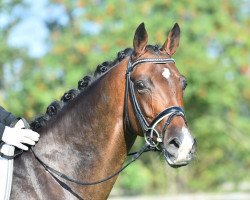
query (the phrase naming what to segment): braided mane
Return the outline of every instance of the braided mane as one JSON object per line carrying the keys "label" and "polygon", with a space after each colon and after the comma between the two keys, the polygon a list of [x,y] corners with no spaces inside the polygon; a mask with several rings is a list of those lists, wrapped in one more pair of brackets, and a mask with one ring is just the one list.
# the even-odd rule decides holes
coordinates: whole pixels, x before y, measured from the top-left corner
{"label": "braided mane", "polygon": [[[87,75],[78,81],[78,89],[72,89],[64,93],[65,94],[61,97],[60,101],[56,100],[51,103],[47,108],[45,114],[35,118],[30,124],[31,129],[35,131],[37,131],[41,128],[45,126],[49,120],[55,116],[64,106],[82,92],[93,82],[105,73],[106,71],[115,66],[125,58],[132,55],[134,49],[130,48],[126,48],[126,49],[117,53],[117,58],[113,61],[106,61],[101,64],[97,66],[96,70],[92,76],[88,75]],[[160,46],[158,45],[147,45],[147,50],[148,50],[155,53],[159,53],[160,51]]]}
{"label": "braided mane", "polygon": [[65,94],[61,97],[60,101],[58,100],[53,101],[47,108],[45,114],[37,117],[32,121],[31,120],[30,126],[32,130],[37,131],[41,128],[45,126],[50,119],[56,116],[59,111],[69,102],[77,96],[82,92],[93,82],[105,73],[106,71],[115,66],[125,58],[131,55],[133,51],[134,50],[130,48],[126,48],[126,49],[117,53],[117,58],[113,61],[106,61],[101,64],[98,65],[94,73],[95,74],[91,76],[89,75],[84,76],[83,78],[78,81],[78,88],[76,89],[72,89],[64,93]]}

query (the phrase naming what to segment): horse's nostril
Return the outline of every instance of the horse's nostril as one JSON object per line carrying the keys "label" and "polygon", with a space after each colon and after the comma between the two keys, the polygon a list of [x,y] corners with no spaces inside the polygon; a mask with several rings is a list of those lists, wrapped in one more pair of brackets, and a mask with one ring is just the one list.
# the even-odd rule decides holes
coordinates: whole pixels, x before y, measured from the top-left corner
{"label": "horse's nostril", "polygon": [[195,153],[197,144],[196,139],[194,137],[194,142],[191,150],[190,153],[193,154]]}
{"label": "horse's nostril", "polygon": [[170,140],[169,141],[166,147],[168,157],[173,160],[175,160],[178,156],[178,150],[180,146],[180,143],[178,139],[176,138],[174,138]]}
{"label": "horse's nostril", "polygon": [[180,144],[177,138],[173,138],[175,139],[172,139],[169,143],[170,146],[176,148],[177,150],[180,146]]}

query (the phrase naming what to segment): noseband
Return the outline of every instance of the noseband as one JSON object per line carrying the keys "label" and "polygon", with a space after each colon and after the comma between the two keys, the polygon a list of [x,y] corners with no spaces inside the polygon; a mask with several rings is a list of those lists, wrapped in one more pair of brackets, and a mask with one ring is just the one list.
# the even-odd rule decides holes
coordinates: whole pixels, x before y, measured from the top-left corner
{"label": "noseband", "polygon": [[[134,88],[134,84],[131,79],[131,74],[137,65],[144,63],[146,63],[165,64],[170,62],[175,63],[175,60],[172,58],[161,59],[155,58],[149,58],[147,59],[142,59],[138,60],[132,64],[130,59],[129,59],[126,75],[126,81],[125,104],[125,116],[126,124],[128,124],[130,128],[131,126],[128,115],[128,94],[129,92],[132,105],[135,112],[136,117],[138,120],[143,131],[145,140],[148,145],[153,149],[155,149],[159,150],[159,144],[163,142],[163,133],[164,133],[175,116],[179,116],[183,118],[186,124],[185,114],[182,108],[178,106],[174,106],[167,108],[161,112],[154,118],[150,124],[148,123],[143,114],[141,110],[136,97]],[[156,129],[157,125],[165,118],[167,118],[168,116],[168,118],[163,127],[161,133],[159,133]]]}

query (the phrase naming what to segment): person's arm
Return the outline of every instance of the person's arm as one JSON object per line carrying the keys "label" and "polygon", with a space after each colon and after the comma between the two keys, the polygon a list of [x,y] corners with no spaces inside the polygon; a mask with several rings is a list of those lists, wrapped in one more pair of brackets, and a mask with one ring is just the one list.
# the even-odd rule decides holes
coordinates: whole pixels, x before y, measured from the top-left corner
{"label": "person's arm", "polygon": [[11,113],[7,111],[2,107],[0,105],[0,140],[2,140],[2,137],[5,130],[5,126],[10,126],[11,124],[12,123],[18,119]]}
{"label": "person's arm", "polygon": [[2,136],[5,129],[5,125],[1,123],[0,124],[0,142],[2,140]]}
{"label": "person's arm", "polygon": [[[23,143],[30,145],[35,145],[35,143],[39,138],[39,134],[31,130],[27,129],[22,129],[25,128],[24,123],[22,119],[18,120],[15,116],[5,110],[1,107],[0,108],[0,140],[10,145],[12,145],[19,148],[24,150],[28,150],[28,146],[23,145]],[[14,121],[18,121],[17,122],[15,127],[9,127]]]}
{"label": "person's arm", "polygon": [[0,123],[6,126],[10,126],[13,122],[17,120],[17,117],[16,117],[11,113],[7,111],[2,107],[0,105]]}

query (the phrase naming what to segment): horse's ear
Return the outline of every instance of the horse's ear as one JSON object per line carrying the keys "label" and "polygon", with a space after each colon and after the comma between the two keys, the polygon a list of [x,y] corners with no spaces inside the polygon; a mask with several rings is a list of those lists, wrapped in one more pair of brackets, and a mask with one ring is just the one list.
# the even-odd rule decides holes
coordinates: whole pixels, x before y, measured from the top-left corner
{"label": "horse's ear", "polygon": [[137,56],[141,55],[144,51],[148,41],[148,37],[145,27],[144,23],[141,23],[136,30],[134,37],[133,43],[134,51],[134,55]]}
{"label": "horse's ear", "polygon": [[176,51],[179,45],[180,35],[180,28],[178,24],[176,22],[175,24],[171,31],[169,32],[168,37],[165,42],[161,49],[162,50],[166,51],[169,55],[173,55]]}

